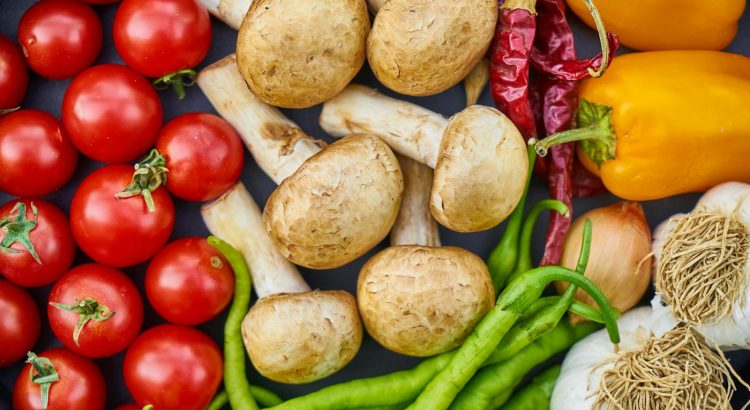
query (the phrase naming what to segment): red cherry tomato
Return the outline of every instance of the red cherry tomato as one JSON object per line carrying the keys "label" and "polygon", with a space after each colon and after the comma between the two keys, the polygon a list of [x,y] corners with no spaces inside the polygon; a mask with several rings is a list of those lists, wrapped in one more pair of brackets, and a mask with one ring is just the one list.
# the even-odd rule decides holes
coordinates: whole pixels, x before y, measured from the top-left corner
{"label": "red cherry tomato", "polygon": [[121,0],[83,0],[86,2],[90,4],[99,5],[112,4],[117,2]]}
{"label": "red cherry tomato", "polygon": [[29,77],[22,53],[13,41],[0,33],[0,110],[12,109],[20,105],[25,95],[27,89]]}
{"label": "red cherry tomato", "polygon": [[114,22],[113,31],[115,47],[128,66],[148,77],[161,77],[185,69],[193,68],[203,60],[211,46],[211,27],[208,12],[195,0],[124,0],[118,9]]}
{"label": "red cherry tomato", "polygon": [[[4,225],[0,232],[0,246],[12,251],[0,251],[0,272],[4,277],[17,285],[27,287],[37,287],[51,284],[69,269],[75,256],[75,244],[66,215],[51,203],[41,200],[13,200],[0,207],[0,225]],[[32,246],[28,248],[29,241]]]}
{"label": "red cherry tomato", "polygon": [[123,267],[145,262],[160,250],[168,240],[174,226],[175,214],[173,203],[167,191],[160,187],[152,193],[155,208],[155,212],[150,212],[143,197],[118,198],[114,196],[121,192],[130,184],[134,168],[127,165],[110,165],[99,169],[90,174],[79,186],[73,197],[71,204],[71,225],[74,238],[84,252],[97,262],[114,267]]}
{"label": "red cherry tomato", "polygon": [[243,146],[239,136],[229,123],[217,116],[204,113],[190,113],[178,116],[169,121],[161,131],[156,143],[157,150],[166,157],[169,173],[167,179],[167,189],[176,196],[189,201],[207,201],[217,197],[231,188],[241,175],[244,159]]}
{"label": "red cherry tomato", "polygon": [[142,155],[153,145],[161,126],[163,112],[161,103],[155,91],[147,80],[125,66],[110,64],[93,67],[79,74],[72,82],[64,95],[62,109],[62,118],[65,129],[73,143],[82,153],[95,160],[110,163],[119,163],[132,161]]}
{"label": "red cherry tomato", "polygon": [[[143,318],[143,305],[137,289],[131,280],[119,270],[96,264],[86,264],[74,268],[59,279],[51,290],[47,310],[50,326],[56,337],[71,351],[87,357],[98,358],[111,356],[127,348],[140,331]],[[82,325],[78,324],[82,317],[88,320]],[[79,333],[76,339],[75,333],[78,328]]]}
{"label": "red cherry tomato", "polygon": [[14,196],[29,197],[39,197],[55,191],[65,185],[73,174],[77,163],[78,153],[63,130],[60,121],[46,112],[32,109],[25,109],[0,117],[0,188]]}
{"label": "red cherry tomato", "polygon": [[209,245],[205,238],[194,237],[179,239],[169,244],[156,255],[151,262],[146,273],[145,286],[147,297],[157,313],[170,322],[185,325],[196,325],[212,319],[226,307],[232,298],[234,283],[233,273],[228,263],[216,249]]}
{"label": "red cherry tomato", "polygon": [[125,382],[133,398],[140,407],[151,403],[157,410],[203,410],[212,399],[222,379],[223,369],[222,356],[218,346],[209,336],[194,328],[175,325],[160,325],[145,331],[136,339],[126,353],[123,369]]}
{"label": "red cherry tomato", "polygon": [[103,39],[101,22],[92,8],[84,3],[76,0],[41,0],[26,11],[20,21],[17,35],[27,61],[31,69],[41,76],[52,79],[61,79],[71,77],[93,64],[100,52]]}
{"label": "red cherry tomato", "polygon": [[26,291],[5,280],[0,280],[0,327],[0,368],[8,366],[26,357],[26,352],[32,350],[38,338],[41,329],[39,311],[34,301]]}
{"label": "red cherry tomato", "polygon": [[[47,410],[73,410],[88,409],[93,410],[104,409],[106,397],[106,386],[101,372],[94,362],[63,348],[55,348],[40,353],[38,357],[49,361],[60,379],[51,383],[49,389]],[[32,367],[28,362],[22,369],[17,378],[13,390],[13,409],[18,410],[42,410],[42,394],[40,385],[32,381],[30,374]],[[38,374],[35,369],[34,374]]]}

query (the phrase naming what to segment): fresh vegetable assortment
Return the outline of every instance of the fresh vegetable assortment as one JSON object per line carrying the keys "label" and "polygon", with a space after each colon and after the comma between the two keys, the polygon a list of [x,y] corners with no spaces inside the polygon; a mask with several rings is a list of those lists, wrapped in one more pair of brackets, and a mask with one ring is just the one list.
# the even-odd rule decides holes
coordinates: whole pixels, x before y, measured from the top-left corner
{"label": "fresh vegetable assortment", "polygon": [[[746,143],[750,129],[742,113],[748,104],[750,61],[741,39],[722,52],[735,34],[745,1],[730,2],[718,10],[689,2],[672,15],[666,1],[643,3],[637,10],[595,0],[440,0],[43,0],[0,7],[0,233],[0,384],[13,395],[0,405],[21,409],[421,409],[675,409],[740,407],[750,393],[744,355],[721,352],[748,347],[748,183]],[[597,32],[577,33],[599,41],[594,57],[578,58],[571,27],[580,27],[568,6]],[[383,91],[351,82],[366,60],[371,71],[356,78]],[[617,53],[620,40],[628,47],[658,51]],[[407,97],[439,94],[438,103]],[[550,221],[544,242],[536,225]],[[465,90],[457,98],[452,86],[463,81]],[[420,362],[402,362],[401,355],[423,357]],[[316,106],[311,112],[278,110]],[[178,95],[159,91],[171,85]]]}

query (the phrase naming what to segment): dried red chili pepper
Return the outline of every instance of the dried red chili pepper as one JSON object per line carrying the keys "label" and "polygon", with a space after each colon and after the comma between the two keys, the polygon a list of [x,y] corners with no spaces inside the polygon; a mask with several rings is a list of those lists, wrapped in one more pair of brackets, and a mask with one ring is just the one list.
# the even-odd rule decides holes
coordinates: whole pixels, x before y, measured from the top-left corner
{"label": "dried red chili pepper", "polygon": [[[535,80],[533,86],[534,105],[537,111],[542,113],[542,121],[546,133],[550,134],[569,129],[573,126],[574,113],[577,102],[577,80],[592,76],[598,76],[605,70],[618,45],[616,36],[609,34],[603,37],[603,27],[596,11],[592,10],[595,20],[599,20],[598,27],[603,50],[603,54],[588,60],[576,60],[573,35],[565,15],[565,0],[537,0],[538,28],[534,46],[530,54],[531,65],[541,73]],[[572,211],[572,193],[593,194],[601,192],[603,185],[595,176],[581,172],[574,164],[575,156],[575,144],[563,144],[550,151],[548,163],[548,181],[551,196],[566,203]],[[569,228],[571,219],[553,213],[548,229],[545,250],[541,265],[555,264],[559,263],[565,234]],[[574,180],[574,167],[576,171]]]}
{"label": "dried red chili pepper", "polygon": [[529,99],[529,55],[533,46],[536,29],[535,0],[500,0],[498,21],[495,36],[490,49],[490,85],[493,98],[498,109],[508,116],[526,139],[536,137],[536,127],[534,115]]}

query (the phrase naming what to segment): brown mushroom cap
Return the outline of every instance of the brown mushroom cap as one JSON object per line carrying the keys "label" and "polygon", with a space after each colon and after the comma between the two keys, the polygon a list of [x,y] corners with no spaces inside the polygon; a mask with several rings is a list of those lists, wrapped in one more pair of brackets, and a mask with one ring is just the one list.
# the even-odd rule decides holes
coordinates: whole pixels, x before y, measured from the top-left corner
{"label": "brown mushroom cap", "polygon": [[510,215],[523,194],[528,172],[528,156],[525,142],[514,124],[498,110],[488,107],[475,105],[467,108],[453,117],[444,131],[435,171],[431,196],[431,210],[434,217],[443,225],[458,232],[474,232],[488,229],[497,225]]}
{"label": "brown mushroom cap", "polygon": [[321,379],[341,369],[353,358],[359,349],[362,339],[362,327],[353,295],[343,291],[315,291],[311,292],[273,295],[260,299],[249,312],[242,323],[242,335],[248,353],[254,366],[263,376],[278,382],[295,384],[310,382]]}
{"label": "brown mushroom cap", "polygon": [[366,40],[370,27],[369,14],[364,0],[255,0],[245,16],[239,31],[237,43],[237,61],[242,74],[254,94],[267,104],[289,108],[306,108],[320,103],[334,96],[350,82],[364,63]]}
{"label": "brown mushroom cap", "polygon": [[313,269],[326,269],[339,267],[361,256],[387,236],[397,216],[404,189],[403,177],[396,157],[383,141],[371,135],[354,135],[342,139],[327,147],[307,160],[296,172],[284,180],[268,199],[263,216],[266,228],[279,251],[294,263]]}
{"label": "brown mushroom cap", "polygon": [[461,248],[448,247],[398,246],[388,248],[375,255],[363,266],[358,279],[357,297],[360,311],[368,333],[382,345],[392,351],[413,356],[430,356],[447,351],[459,346],[494,303],[494,289],[487,267],[479,257]]}
{"label": "brown mushroom cap", "polygon": [[378,12],[367,42],[367,53],[368,61],[377,78],[389,88],[403,94],[421,96],[439,93],[461,81],[475,66],[485,54],[493,37],[498,15],[497,0],[388,0]]}

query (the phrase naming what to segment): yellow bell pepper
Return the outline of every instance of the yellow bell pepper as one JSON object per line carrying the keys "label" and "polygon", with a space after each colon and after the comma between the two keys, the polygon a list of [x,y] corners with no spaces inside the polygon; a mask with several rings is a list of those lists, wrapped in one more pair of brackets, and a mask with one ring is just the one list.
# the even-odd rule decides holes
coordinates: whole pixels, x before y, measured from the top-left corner
{"label": "yellow bell pepper", "polygon": [[726,181],[750,182],[750,58],[734,54],[712,51],[664,51],[626,54],[615,58],[611,66],[603,77],[584,81],[579,91],[578,129],[562,132],[548,137],[537,144],[537,150],[542,156],[551,145],[578,140],[578,155],[585,167],[601,177],[606,189],[626,200],[652,200],[690,192],[699,192]]}
{"label": "yellow bell pepper", "polygon": [[[681,49],[720,50],[725,48],[735,36],[738,26],[738,22],[744,11],[746,0],[720,0],[716,1],[696,0],[598,0],[596,5],[608,30],[617,34],[624,45],[639,50],[670,50]],[[567,0],[569,7],[584,21],[591,27],[595,27],[594,22],[583,0]]]}

